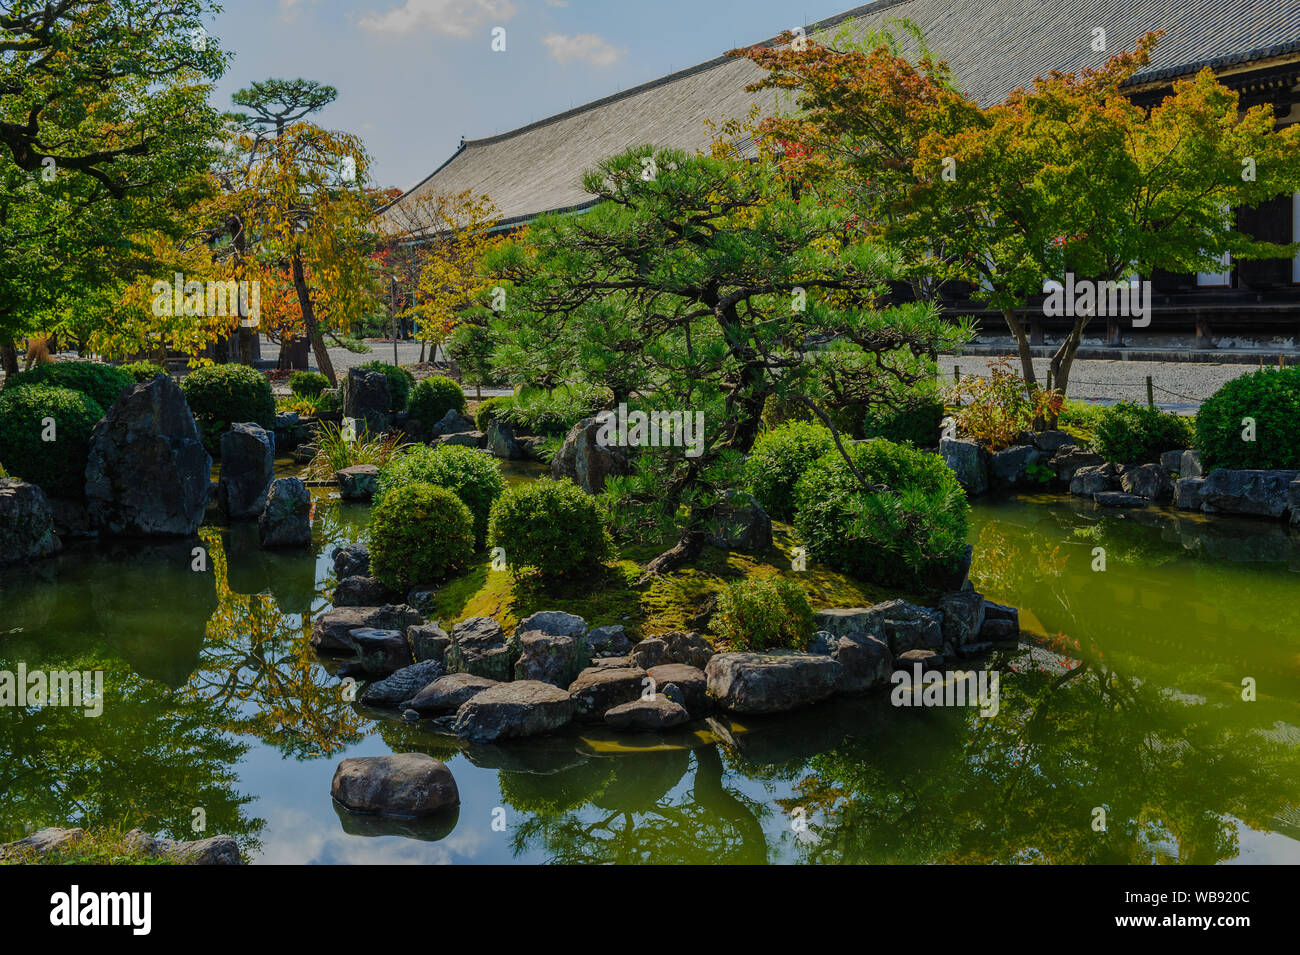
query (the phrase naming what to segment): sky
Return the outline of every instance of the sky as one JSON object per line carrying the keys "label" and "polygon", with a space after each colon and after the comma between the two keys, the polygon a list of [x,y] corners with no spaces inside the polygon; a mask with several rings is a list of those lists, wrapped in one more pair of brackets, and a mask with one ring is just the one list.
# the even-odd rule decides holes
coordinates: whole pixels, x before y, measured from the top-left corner
{"label": "sky", "polygon": [[[411,188],[454,153],[462,136],[473,140],[509,130],[720,55],[729,48],[750,44],[853,8],[853,0],[473,0],[226,0],[208,30],[233,57],[213,96],[215,107],[232,110],[231,94],[257,79],[302,77],[337,87],[339,99],[314,117],[323,126],[361,136],[372,157],[372,179],[379,187]],[[493,30],[503,28],[505,51],[493,51]]]}

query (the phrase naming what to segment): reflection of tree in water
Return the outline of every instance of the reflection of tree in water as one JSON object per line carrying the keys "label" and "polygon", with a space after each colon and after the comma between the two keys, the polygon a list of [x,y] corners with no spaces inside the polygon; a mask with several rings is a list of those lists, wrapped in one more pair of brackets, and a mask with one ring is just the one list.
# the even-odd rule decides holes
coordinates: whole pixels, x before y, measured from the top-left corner
{"label": "reflection of tree in water", "polygon": [[343,697],[339,681],[323,669],[310,645],[310,619],[304,615],[281,613],[270,594],[234,594],[228,585],[227,558],[219,534],[204,533],[217,590],[218,608],[209,621],[199,668],[187,689],[219,706],[224,728],[235,733],[253,735],[287,755],[305,759],[328,756],[362,740],[365,721]]}
{"label": "reflection of tree in water", "polygon": [[[1035,667],[1003,678],[1000,713],[993,719],[977,719],[972,710],[941,709],[899,712],[893,726],[881,726],[809,761],[794,798],[780,801],[787,810],[797,805],[819,812],[818,843],[801,848],[807,860],[885,863],[965,862],[1146,863],[1161,858],[1197,864],[1216,863],[1238,855],[1236,830],[1227,815],[1262,828],[1297,802],[1300,749],[1249,728],[1250,711],[1175,702],[1150,686],[1091,662],[1063,673],[1051,666]],[[1106,807],[1107,831],[1093,831],[1093,810]],[[915,730],[932,737],[918,746]],[[901,719],[909,722],[908,733],[897,733]]]}
{"label": "reflection of tree in water", "polygon": [[[221,832],[235,836],[245,851],[255,850],[265,821],[243,815],[252,797],[235,792],[235,766],[249,748],[226,733],[219,711],[203,698],[135,676],[127,665],[115,659],[89,654],[63,660],[41,660],[44,669],[100,670],[104,672],[104,709],[99,717],[85,717],[82,709],[63,706],[7,707],[0,722],[0,841],[20,838],[29,827],[80,826],[88,828],[137,827],[177,839],[192,839]],[[199,806],[206,812],[206,833],[193,834],[191,810]],[[15,669],[16,660],[3,659],[0,669]]]}
{"label": "reflection of tree in water", "polygon": [[[511,845],[516,856],[530,850],[542,850],[550,861],[566,864],[667,864],[708,860],[720,863],[764,863],[768,855],[761,820],[771,808],[723,784],[723,762],[712,745],[693,749],[664,749],[613,758],[596,758],[550,775],[503,771],[500,775],[500,789],[507,804],[529,815],[512,830]],[[675,795],[672,791],[686,777],[694,763],[690,786]]]}

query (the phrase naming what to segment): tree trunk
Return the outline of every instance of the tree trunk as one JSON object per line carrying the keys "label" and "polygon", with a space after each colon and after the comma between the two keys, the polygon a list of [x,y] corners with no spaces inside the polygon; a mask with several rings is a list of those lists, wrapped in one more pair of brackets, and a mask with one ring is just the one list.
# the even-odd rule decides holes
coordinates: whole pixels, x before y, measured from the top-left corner
{"label": "tree trunk", "polygon": [[1028,334],[1013,308],[1004,308],[1002,312],[1007,325],[1017,342],[1018,352],[1022,368],[1022,376],[1027,386],[1032,386],[1037,384],[1033,365],[1031,349]]}
{"label": "tree trunk", "polygon": [[19,366],[16,346],[11,338],[0,339],[0,365],[6,376],[14,375],[19,372]]}
{"label": "tree trunk", "polygon": [[320,373],[324,374],[330,382],[331,387],[338,387],[337,377],[314,314],[314,309],[306,282],[302,262],[296,250],[292,259],[292,271],[305,329],[311,342]]}
{"label": "tree trunk", "polygon": [[640,586],[660,575],[671,571],[699,555],[707,541],[707,535],[703,530],[695,529],[695,525],[701,522],[693,515],[691,524],[683,530],[678,542],[671,548],[652,559],[637,582]]}

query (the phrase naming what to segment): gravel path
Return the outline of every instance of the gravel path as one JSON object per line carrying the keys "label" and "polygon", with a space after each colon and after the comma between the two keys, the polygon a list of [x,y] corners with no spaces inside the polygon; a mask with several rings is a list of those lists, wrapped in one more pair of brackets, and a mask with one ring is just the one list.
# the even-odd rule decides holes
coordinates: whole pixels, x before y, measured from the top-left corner
{"label": "gravel path", "polygon": [[[1191,412],[1226,382],[1258,368],[1248,364],[1232,364],[1095,360],[1078,360],[1073,365],[1069,387],[1069,398],[1108,405],[1123,400],[1146,403],[1146,377],[1151,375],[1156,404],[1165,410]],[[959,366],[963,375],[978,374],[983,376],[997,359],[980,356],[941,356],[939,362],[941,381],[952,382],[954,366]],[[1045,380],[1049,362],[1044,358],[1034,360],[1035,372],[1041,382]],[[1012,366],[1019,372],[1019,362],[1016,358]]]}

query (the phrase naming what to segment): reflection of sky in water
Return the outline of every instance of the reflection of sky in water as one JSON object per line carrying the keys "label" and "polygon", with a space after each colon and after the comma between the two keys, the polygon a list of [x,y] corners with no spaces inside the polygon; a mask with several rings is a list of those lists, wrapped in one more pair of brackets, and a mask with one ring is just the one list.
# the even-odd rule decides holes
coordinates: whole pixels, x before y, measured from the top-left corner
{"label": "reflection of sky in water", "polygon": [[[318,533],[331,539],[316,553],[314,582],[302,555],[261,553],[245,526],[223,536],[236,605],[264,610],[226,623],[233,636],[209,636],[185,688],[153,690],[140,710],[96,725],[67,723],[6,735],[15,769],[0,752],[0,784],[12,795],[0,805],[0,830],[72,822],[72,800],[22,789],[22,768],[48,754],[32,748],[56,729],[90,753],[152,737],[158,759],[121,760],[121,777],[91,774],[89,785],[121,789],[119,800],[180,836],[192,791],[250,796],[235,812],[260,844],[251,859],[265,863],[439,864],[568,861],[1175,861],[1300,862],[1300,855],[1299,613],[1300,549],[1267,524],[1236,525],[1104,519],[1072,506],[982,504],[975,507],[976,572],[990,596],[1023,606],[1030,627],[1065,639],[1058,647],[994,660],[1003,673],[1003,720],[976,721],[974,711],[894,710],[884,695],[836,703],[776,720],[733,720],[726,745],[694,723],[664,751],[628,754],[603,728],[467,755],[424,728],[377,720],[339,704],[336,680],[303,648],[302,616],[324,610],[332,544],[361,536],[364,508],[318,507]],[[0,580],[0,591],[23,641],[0,643],[0,658],[32,661],[43,652],[68,652],[91,634],[107,657],[166,673],[193,665],[194,648],[175,650],[178,618],[203,600],[169,595],[168,565],[115,560],[115,587],[149,594],[168,612],[130,618],[140,633],[111,632],[128,603],[93,591],[102,563],[71,554],[31,581]],[[449,762],[462,800],[453,828],[425,838],[347,832],[328,794],[340,759],[422,748]],[[212,764],[171,751],[169,705],[238,747]],[[232,662],[246,658],[257,627],[275,631],[258,652],[271,664],[242,670],[253,691],[211,710]],[[1101,856],[1068,820],[1109,804],[1113,844]],[[360,735],[321,755],[313,737],[340,717]],[[1234,706],[1241,671],[1260,679],[1260,702]],[[1110,568],[1104,577],[1087,570],[1093,546],[1106,546]],[[791,810],[806,803],[811,832],[791,831]],[[1079,657],[1090,662],[1061,689],[1053,687]],[[274,584],[274,603],[238,596]],[[1041,708],[1045,719],[1031,739],[1024,728]],[[492,829],[496,808],[505,808],[506,832]],[[1183,732],[1197,732],[1196,748],[1182,745]],[[1164,788],[1151,796],[1141,774]],[[223,765],[235,778],[214,783]]]}

